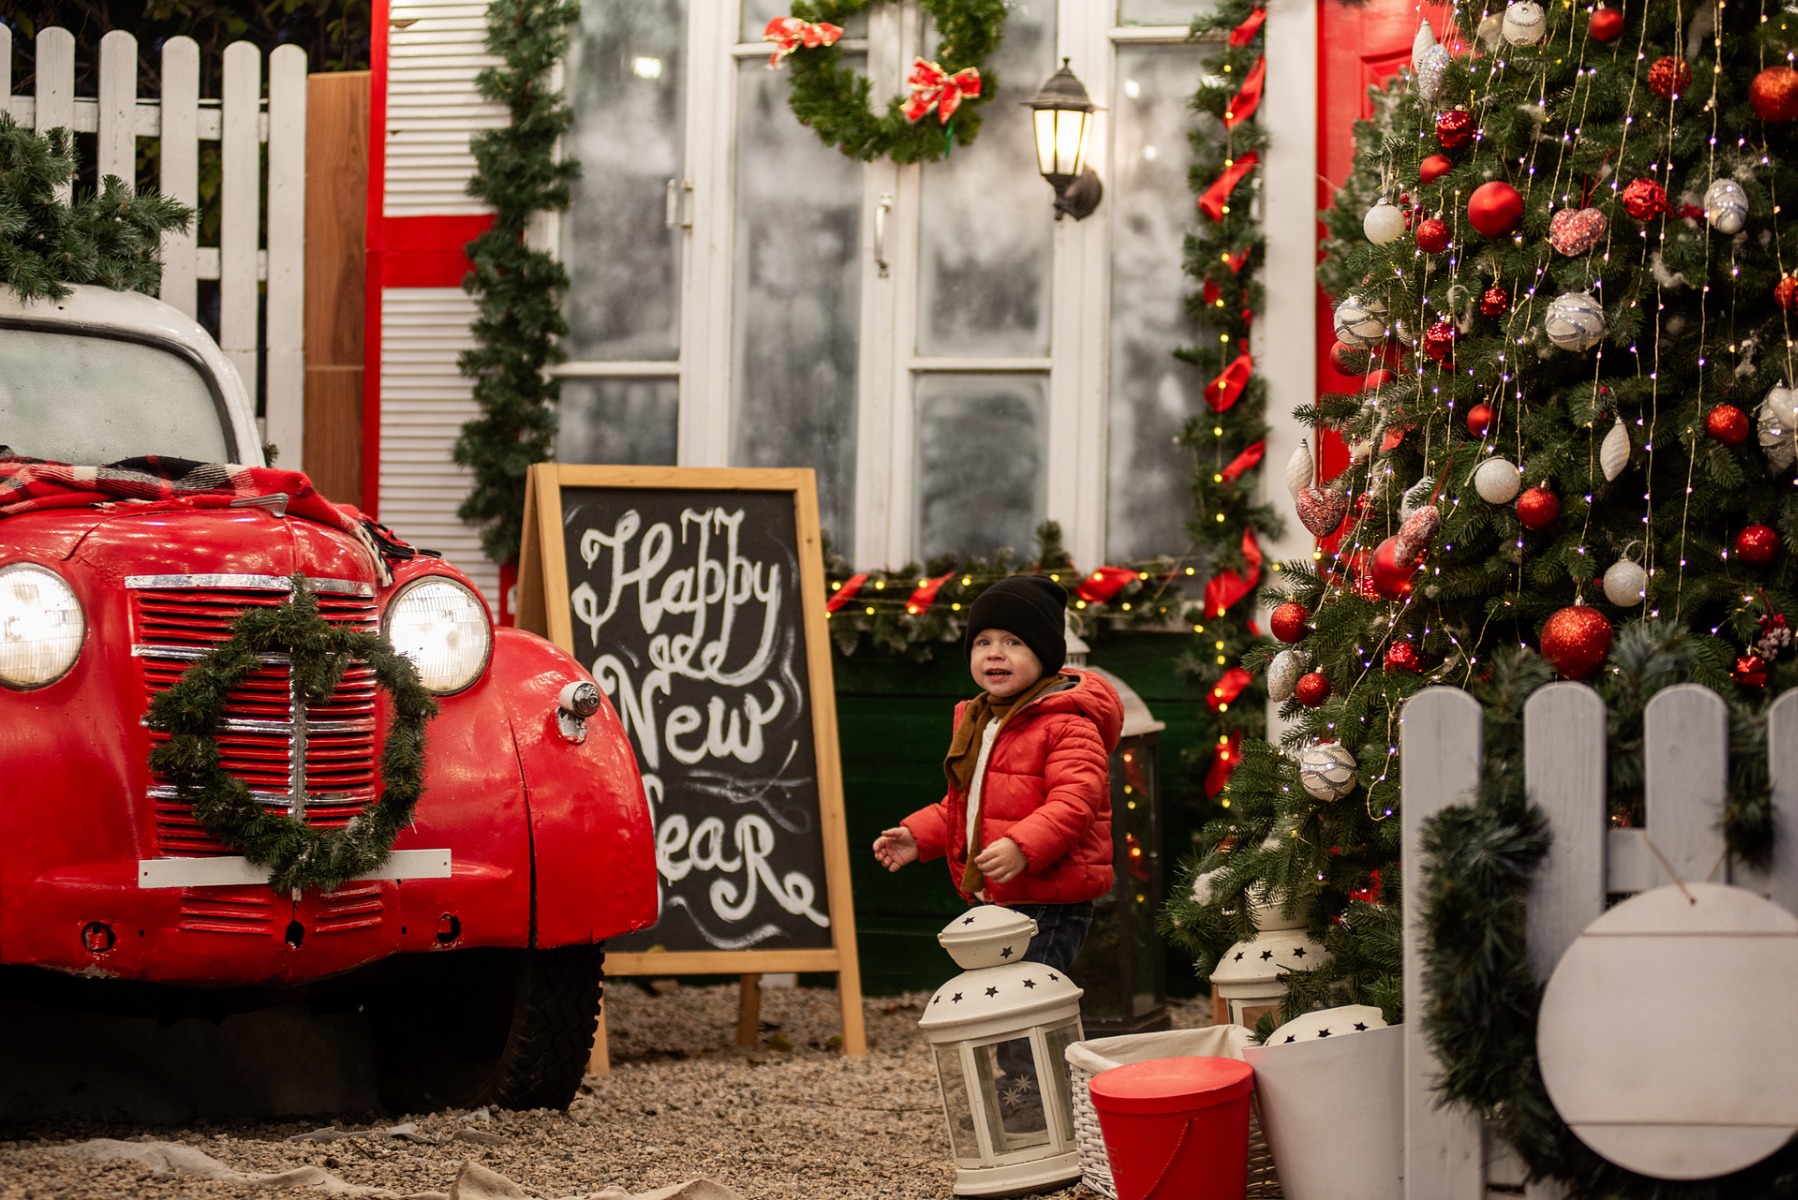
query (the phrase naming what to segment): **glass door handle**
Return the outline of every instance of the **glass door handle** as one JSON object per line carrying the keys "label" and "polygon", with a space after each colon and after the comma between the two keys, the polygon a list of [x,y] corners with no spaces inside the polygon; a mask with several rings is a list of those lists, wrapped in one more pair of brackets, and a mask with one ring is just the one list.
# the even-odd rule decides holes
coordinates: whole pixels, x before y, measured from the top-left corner
{"label": "glass door handle", "polygon": [[692,181],[670,177],[665,181],[665,226],[669,229],[680,228],[684,229],[691,228],[692,222],[691,217],[686,214],[682,194],[694,191]]}
{"label": "glass door handle", "polygon": [[894,193],[882,193],[879,198],[875,212],[874,229],[874,257],[879,278],[888,278],[890,271],[890,265],[887,258],[886,240],[888,215],[894,203]]}

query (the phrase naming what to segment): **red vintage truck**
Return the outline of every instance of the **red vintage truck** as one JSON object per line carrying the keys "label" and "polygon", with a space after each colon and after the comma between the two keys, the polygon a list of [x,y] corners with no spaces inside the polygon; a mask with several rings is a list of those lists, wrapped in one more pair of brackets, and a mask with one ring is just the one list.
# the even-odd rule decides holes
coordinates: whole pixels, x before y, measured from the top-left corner
{"label": "red vintage truck", "polygon": [[[81,286],[62,299],[25,302],[0,287],[0,528],[0,995],[171,1017],[229,1011],[301,995],[365,1010],[374,1026],[384,1098],[392,1107],[565,1106],[579,1085],[595,1030],[605,938],[652,925],[659,914],[652,829],[635,757],[616,716],[579,663],[540,637],[494,625],[486,603],[458,570],[306,490],[270,491],[254,414],[237,371],[198,324],[148,296]],[[380,635],[414,665],[438,712],[424,723],[422,794],[381,864],[334,887],[270,887],[270,870],[210,831],[186,789],[150,765],[168,735],[146,725],[150,703],[231,640],[239,615],[288,605],[303,590],[329,628]],[[304,694],[291,677],[298,653],[264,653],[214,706],[217,778],[238,782],[250,813],[308,825],[325,842],[367,831],[383,791],[396,694],[356,659],[328,697]],[[142,497],[142,467],[185,459],[161,496]]]}

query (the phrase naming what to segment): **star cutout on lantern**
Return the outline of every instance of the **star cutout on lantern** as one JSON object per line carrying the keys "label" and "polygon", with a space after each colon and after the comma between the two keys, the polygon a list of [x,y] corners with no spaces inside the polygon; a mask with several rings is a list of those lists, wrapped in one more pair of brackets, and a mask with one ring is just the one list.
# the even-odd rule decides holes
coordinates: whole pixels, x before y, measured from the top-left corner
{"label": "star cutout on lantern", "polygon": [[1285,1043],[1290,1044],[1296,1042],[1296,1035],[1288,1035],[1285,1039]]}
{"label": "star cutout on lantern", "polygon": [[1025,979],[1021,984],[1027,989],[1033,989],[1036,985],[1034,979]]}
{"label": "star cutout on lantern", "polygon": [[1244,956],[1244,952],[1238,951],[1234,956],[1233,961],[1240,962]]}
{"label": "star cutout on lantern", "polygon": [[1321,1038],[1327,1037],[1331,1035],[1331,1031],[1327,1028],[1323,1028],[1318,1031],[1318,1037]]}
{"label": "star cutout on lantern", "polygon": [[963,920],[963,926],[968,926],[975,923],[976,917],[970,916]]}
{"label": "star cutout on lantern", "polygon": [[938,995],[933,997],[932,1002],[933,1006],[940,1003],[941,997],[942,996]]}
{"label": "star cutout on lantern", "polygon": [[1355,1031],[1366,1031],[1369,1027],[1363,1022],[1356,1022],[1353,1027]]}
{"label": "star cutout on lantern", "polygon": [[1266,961],[1271,960],[1274,956],[1274,952],[1270,950],[1265,950],[1261,952],[1260,957],[1262,961]]}
{"label": "star cutout on lantern", "polygon": [[1048,978],[1053,982],[1060,982],[1060,977],[1053,973],[1049,973]]}
{"label": "star cutout on lantern", "polygon": [[962,993],[958,992],[953,995],[951,999],[951,1003],[959,1003],[962,998]]}
{"label": "star cutout on lantern", "polygon": [[996,986],[989,986],[986,990],[985,994],[989,997],[995,997],[998,990]]}
{"label": "star cutout on lantern", "polygon": [[1302,959],[1305,955],[1305,949],[1301,946],[1293,949],[1293,957]]}
{"label": "star cutout on lantern", "polygon": [[1008,959],[1014,952],[1013,947],[1007,946],[1001,950],[1001,957]]}

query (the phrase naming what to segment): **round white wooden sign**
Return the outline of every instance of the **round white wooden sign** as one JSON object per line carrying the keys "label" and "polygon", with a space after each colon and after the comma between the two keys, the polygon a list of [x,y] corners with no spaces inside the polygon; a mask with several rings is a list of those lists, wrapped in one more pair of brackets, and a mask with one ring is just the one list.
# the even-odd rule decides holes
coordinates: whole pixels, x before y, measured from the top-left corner
{"label": "round white wooden sign", "polygon": [[1605,1159],[1641,1174],[1664,1179],[1706,1179],[1748,1167],[1783,1146],[1798,1128],[1798,1041],[1787,1032],[1798,1005],[1798,917],[1750,891],[1722,885],[1696,883],[1645,892],[1613,908],[1587,927],[1564,954],[1545,990],[1536,1041],[1544,1083],[1559,1114],[1579,1138]]}

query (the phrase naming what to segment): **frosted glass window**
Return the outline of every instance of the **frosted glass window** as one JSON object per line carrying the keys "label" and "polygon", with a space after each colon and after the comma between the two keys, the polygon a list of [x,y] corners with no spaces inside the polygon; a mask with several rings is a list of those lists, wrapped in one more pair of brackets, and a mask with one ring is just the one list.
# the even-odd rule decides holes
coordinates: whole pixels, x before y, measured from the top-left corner
{"label": "frosted glass window", "polygon": [[977,374],[920,375],[916,383],[915,444],[917,511],[916,557],[924,560],[946,553],[987,558],[1005,547],[1027,556],[1036,546],[1035,530],[1046,514],[1047,378],[1041,375]]}
{"label": "frosted glass window", "polygon": [[1214,0],[1118,0],[1118,24],[1123,25],[1161,25],[1188,26],[1197,15],[1214,7]]}
{"label": "frosted glass window", "polygon": [[1180,550],[1191,541],[1183,528],[1189,517],[1193,458],[1175,440],[1189,417],[1205,411],[1202,380],[1194,368],[1173,358],[1174,348],[1216,335],[1186,318],[1183,304],[1192,284],[1182,271],[1181,242],[1196,220],[1187,174],[1191,159],[1188,137],[1196,119],[1185,101],[1197,86],[1203,58],[1197,46],[1119,46],[1113,112],[1114,152],[1105,202],[1111,206],[1112,230],[1107,558],[1126,562]]}
{"label": "frosted glass window", "polygon": [[678,383],[675,379],[564,379],[561,383],[555,460],[562,463],[650,465],[675,465],[677,452]]}
{"label": "frosted glass window", "polygon": [[[979,138],[970,146],[956,145],[947,159],[922,168],[919,262],[918,352],[925,355],[1047,356],[1050,342],[1053,192],[1036,171],[1032,114],[1024,104],[1056,69],[1054,4],[1049,0],[1023,0],[1008,5],[1003,41],[988,63],[1003,85],[997,98],[983,107]],[[926,32],[925,50],[935,46],[934,32]]]}
{"label": "frosted glass window", "polygon": [[[738,40],[745,42],[759,42],[769,21],[776,17],[792,15],[791,0],[743,0]],[[847,38],[867,37],[867,14],[863,10],[840,22]],[[774,49],[770,43],[770,53]]]}
{"label": "frosted glass window", "polygon": [[810,467],[817,472],[821,522],[835,549],[852,558],[860,292],[861,165],[826,146],[790,116],[786,73],[767,70],[765,59],[739,61],[732,327],[732,465],[750,467]]}
{"label": "frosted glass window", "polygon": [[570,331],[564,347],[573,360],[674,360],[679,354],[682,230],[667,226],[667,181],[684,177],[683,113],[686,0],[585,0],[568,60],[567,94],[576,118],[565,143],[583,168],[561,222],[561,256],[572,280],[566,307]]}

